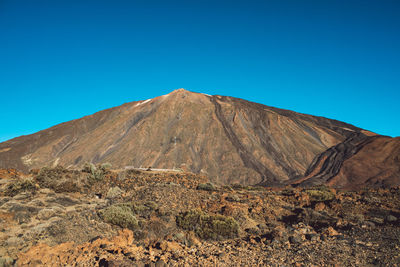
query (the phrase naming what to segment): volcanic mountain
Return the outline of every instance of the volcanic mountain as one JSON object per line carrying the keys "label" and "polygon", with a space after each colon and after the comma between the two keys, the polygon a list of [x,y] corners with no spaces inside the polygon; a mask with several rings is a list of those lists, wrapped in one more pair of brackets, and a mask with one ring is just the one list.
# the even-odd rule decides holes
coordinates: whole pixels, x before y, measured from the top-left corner
{"label": "volcanic mountain", "polygon": [[272,185],[285,183],[292,179],[302,177],[305,172],[312,173],[309,166],[317,166],[326,153],[355,136],[366,138],[376,135],[346,123],[321,117],[307,115],[263,105],[236,98],[216,95],[212,96],[180,89],[165,95],[148,100],[131,102],[75,120],[63,123],[37,133],[12,139],[0,144],[0,168],[15,168],[23,171],[44,166],[54,166],[59,164],[68,167],[80,167],[86,162],[100,163],[109,162],[116,168],[123,168],[127,166],[161,168],[180,168],[207,175],[213,181],[219,183],[234,183]]}

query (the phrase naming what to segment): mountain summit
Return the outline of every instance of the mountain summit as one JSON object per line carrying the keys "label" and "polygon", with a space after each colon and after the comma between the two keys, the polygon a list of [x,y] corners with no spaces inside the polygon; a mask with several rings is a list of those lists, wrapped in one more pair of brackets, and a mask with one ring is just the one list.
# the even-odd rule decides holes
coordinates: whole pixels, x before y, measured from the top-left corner
{"label": "mountain summit", "polygon": [[182,168],[193,172],[206,174],[213,182],[272,185],[283,183],[303,175],[316,156],[354,135],[375,135],[352,125],[338,121],[294,112],[267,106],[232,97],[215,95],[214,96],[178,89],[166,95],[147,100],[131,102],[75,120],[63,123],[31,135],[18,137],[0,144],[0,167],[15,168],[21,170],[61,164],[67,167],[80,167],[86,162],[100,163],[109,161],[115,168],[136,167],[169,168]]}

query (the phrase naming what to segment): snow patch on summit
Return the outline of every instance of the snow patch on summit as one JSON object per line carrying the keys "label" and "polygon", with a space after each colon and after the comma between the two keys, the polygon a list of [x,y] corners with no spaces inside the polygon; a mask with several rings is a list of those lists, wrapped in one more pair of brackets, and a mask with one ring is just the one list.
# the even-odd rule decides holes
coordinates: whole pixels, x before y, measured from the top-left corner
{"label": "snow patch on summit", "polygon": [[144,100],[144,101],[136,104],[135,107],[138,106],[142,105],[152,100],[153,99],[147,99],[149,100]]}

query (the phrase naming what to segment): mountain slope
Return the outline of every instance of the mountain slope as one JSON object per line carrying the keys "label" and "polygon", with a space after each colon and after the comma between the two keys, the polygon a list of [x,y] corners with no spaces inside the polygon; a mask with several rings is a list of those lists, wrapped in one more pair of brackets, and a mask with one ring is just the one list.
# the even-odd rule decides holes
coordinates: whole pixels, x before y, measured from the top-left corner
{"label": "mountain slope", "polygon": [[101,111],[92,115],[58,125],[31,135],[18,137],[0,144],[0,167],[15,168],[22,170],[49,165],[79,166],[88,161],[96,163],[109,162],[115,167],[123,168],[126,166],[164,168],[183,168],[193,172],[207,174],[214,182],[274,185],[303,175],[314,158],[327,149],[343,141],[355,133],[363,136],[370,133],[357,127],[341,122],[266,106],[236,98],[221,96],[210,96],[179,89],[167,95],[144,101],[129,102],[121,106]]}
{"label": "mountain slope", "polygon": [[330,186],[338,188],[355,190],[365,188],[377,187],[378,188],[383,187],[400,186],[400,137],[394,138],[383,136],[368,136],[355,134],[344,141],[317,156],[306,172],[305,177],[294,183],[303,186],[308,186],[320,184],[326,184]]}

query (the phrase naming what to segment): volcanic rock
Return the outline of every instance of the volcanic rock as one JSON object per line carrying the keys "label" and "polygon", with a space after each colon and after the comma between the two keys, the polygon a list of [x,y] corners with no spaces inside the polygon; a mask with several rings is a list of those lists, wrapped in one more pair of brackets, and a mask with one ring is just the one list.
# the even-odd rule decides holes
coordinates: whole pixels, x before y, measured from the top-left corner
{"label": "volcanic rock", "polygon": [[[224,186],[216,185],[213,191],[198,190],[198,185],[210,182],[203,176],[183,172],[115,170],[107,170],[102,180],[96,180],[91,183],[76,183],[79,190],[72,192],[68,188],[53,190],[52,183],[41,183],[40,191],[30,187],[19,188],[17,196],[24,193],[28,198],[10,197],[4,189],[27,178],[36,183],[41,176],[37,174],[11,179],[0,186],[0,263],[18,266],[163,266],[304,266],[368,266],[372,264],[382,266],[398,266],[400,262],[399,252],[400,228],[398,222],[400,215],[400,188],[382,189],[369,189],[358,192],[337,190],[335,197],[326,203],[323,211],[316,211],[311,207],[307,207],[298,196],[311,193],[310,189],[293,188],[291,193],[277,189],[255,186]],[[117,207],[126,212],[134,214],[139,224],[129,229],[117,222],[105,220],[102,210]],[[186,218],[186,226],[178,225],[177,221],[183,213],[200,209],[203,219],[211,216],[216,219],[210,225],[194,223],[195,216]],[[62,169],[58,166],[54,171],[50,170],[54,180],[63,179],[68,176],[73,180],[82,181],[82,175],[91,175],[84,171]],[[236,222],[238,227],[236,234],[229,237],[202,235],[200,230],[216,233],[235,229],[224,223],[228,217],[230,222]],[[106,197],[108,191],[117,187],[124,193],[110,202]],[[30,219],[21,223],[16,213],[28,214]],[[365,222],[378,220],[383,222],[370,227],[364,227]],[[235,195],[239,201],[228,201],[227,196]]]}
{"label": "volcanic rock", "polygon": [[53,167],[59,164],[68,167],[81,167],[85,162],[100,163],[110,162],[115,168],[136,167],[173,169],[178,168],[207,175],[213,182],[229,184],[237,183],[271,185],[278,184],[303,175],[314,158],[329,148],[347,139],[355,133],[360,136],[370,133],[347,123],[271,107],[236,98],[224,96],[211,96],[179,89],[166,95],[143,101],[131,102],[75,120],[63,123],[31,135],[18,137],[0,144],[0,168],[14,168],[24,171],[45,166]]}
{"label": "volcanic rock", "polygon": [[334,146],[317,156],[306,172],[305,177],[293,183],[302,186],[310,186],[323,184],[342,189],[353,190],[365,188],[387,188],[400,185],[400,137],[394,138],[383,136],[368,136],[361,134],[354,134],[341,143]]}

